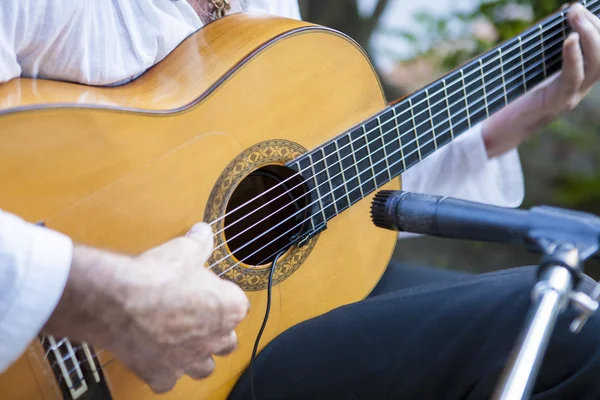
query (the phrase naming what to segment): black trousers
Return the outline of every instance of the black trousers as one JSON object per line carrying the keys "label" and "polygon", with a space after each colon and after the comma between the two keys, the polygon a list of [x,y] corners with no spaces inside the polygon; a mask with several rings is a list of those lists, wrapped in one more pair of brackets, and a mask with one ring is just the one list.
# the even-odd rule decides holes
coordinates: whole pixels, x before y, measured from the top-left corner
{"label": "black trousers", "polygon": [[[255,361],[254,380],[256,399],[489,399],[521,329],[530,304],[530,294],[534,281],[535,267],[525,267],[478,275],[471,275],[391,264],[378,286],[367,299],[340,308],[292,327],[266,346]],[[573,311],[562,314],[552,337],[534,390],[533,399],[600,399],[600,313],[590,319],[582,332],[576,335],[569,332],[568,327],[574,316]],[[250,399],[250,380],[247,370],[232,391],[231,400]],[[583,284],[588,293],[592,286],[590,280]]]}

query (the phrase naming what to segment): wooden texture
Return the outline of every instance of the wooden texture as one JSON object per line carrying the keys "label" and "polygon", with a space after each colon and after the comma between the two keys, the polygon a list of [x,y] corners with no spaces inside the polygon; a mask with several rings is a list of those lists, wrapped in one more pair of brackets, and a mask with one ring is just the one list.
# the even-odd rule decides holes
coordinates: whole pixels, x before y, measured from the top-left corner
{"label": "wooden texture", "polygon": [[[311,149],[384,108],[386,103],[373,68],[360,48],[339,33],[300,22],[270,17],[255,17],[239,14],[214,22],[187,39],[177,50],[135,82],[116,88],[95,88],[48,81],[15,80],[0,88],[0,97],[4,103],[0,118],[0,208],[32,221],[44,220],[48,227],[66,233],[77,242],[121,252],[138,253],[184,233],[196,222],[202,219],[209,194],[222,171],[239,153],[259,142],[281,138]],[[372,194],[329,222],[327,230],[320,235],[308,259],[288,278],[274,288],[271,315],[261,342],[261,348],[286,328],[338,306],[363,299],[378,281],[392,253],[396,234],[373,226],[368,215]],[[237,330],[241,345],[231,356],[217,359],[216,371],[207,379],[198,382],[184,377],[171,392],[157,397],[168,399],[224,399],[249,361],[253,344],[264,315],[267,291],[247,292],[252,304],[250,313]],[[114,399],[153,399],[152,391],[116,360],[103,369]],[[159,113],[125,111],[120,109],[182,111]],[[383,188],[398,189],[401,181],[395,180]],[[113,357],[103,352],[101,359],[105,362]],[[203,99],[189,108],[196,98]]]}

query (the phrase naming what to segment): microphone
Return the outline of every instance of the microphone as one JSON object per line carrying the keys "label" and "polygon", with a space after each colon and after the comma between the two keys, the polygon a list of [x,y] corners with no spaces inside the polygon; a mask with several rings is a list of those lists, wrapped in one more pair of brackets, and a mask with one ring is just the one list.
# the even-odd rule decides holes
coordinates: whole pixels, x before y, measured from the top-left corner
{"label": "microphone", "polygon": [[594,215],[586,213],[546,206],[535,207],[529,210],[506,208],[448,197],[399,191],[380,191],[375,195],[371,207],[371,219],[376,226],[386,229],[441,237],[518,244],[539,249],[540,239],[555,242],[568,241],[572,243],[585,243],[597,248],[600,238],[600,219]]}

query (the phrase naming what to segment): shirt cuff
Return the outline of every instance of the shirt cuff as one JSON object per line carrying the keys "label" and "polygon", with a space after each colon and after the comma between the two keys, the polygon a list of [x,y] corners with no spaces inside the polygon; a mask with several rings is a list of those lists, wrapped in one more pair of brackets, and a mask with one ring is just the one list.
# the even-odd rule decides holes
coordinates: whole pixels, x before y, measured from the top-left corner
{"label": "shirt cuff", "polygon": [[0,281],[0,315],[0,372],[2,372],[21,356],[31,342],[36,336],[49,318],[60,300],[70,272],[73,246],[71,239],[62,234],[27,222],[11,214],[0,211],[0,263],[0,272],[6,277]]}
{"label": "shirt cuff", "polygon": [[460,145],[462,155],[465,161],[466,182],[460,195],[465,199],[498,206],[511,208],[518,207],[522,204],[524,197],[524,178],[518,151],[516,148],[494,158],[489,158],[483,136],[483,123],[481,123],[456,140]]}
{"label": "shirt cuff", "polygon": [[[476,125],[439,150],[411,168],[402,175],[402,187],[404,191],[451,197],[503,207],[517,207],[521,205],[524,198],[524,178],[517,149],[511,150],[498,157],[489,158],[485,146],[482,129],[482,123]],[[410,233],[399,232],[400,239],[416,236]]]}

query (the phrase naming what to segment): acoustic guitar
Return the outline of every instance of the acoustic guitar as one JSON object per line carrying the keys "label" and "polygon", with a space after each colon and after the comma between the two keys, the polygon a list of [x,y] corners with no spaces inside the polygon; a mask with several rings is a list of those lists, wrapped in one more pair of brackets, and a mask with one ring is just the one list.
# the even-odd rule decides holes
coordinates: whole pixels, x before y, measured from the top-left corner
{"label": "acoustic guitar", "polygon": [[[280,254],[273,276],[271,313],[258,350],[287,328],[342,305],[362,300],[378,282],[394,250],[396,233],[374,227],[369,210],[376,189],[400,190],[400,175],[560,69],[563,42],[570,30],[563,10],[409,96],[388,105],[374,69],[365,52],[353,40],[334,30],[304,22],[269,16],[238,14],[218,19],[187,38],[168,57],[134,81],[117,87],[96,87],[44,80],[16,79],[0,86],[0,208],[68,235],[76,242],[133,255],[183,234],[197,221],[211,222],[216,248],[206,267],[244,288],[251,302],[251,312],[237,329],[240,345],[231,356],[216,358],[216,370],[208,379],[197,381],[184,377],[171,392],[158,396],[110,353],[89,344],[44,336],[34,341],[24,355],[0,377],[0,397],[4,399],[110,398],[119,399],[225,399],[241,373],[248,367],[254,343],[264,317],[270,268],[273,259]],[[586,4],[594,12],[600,11],[600,0]]]}

